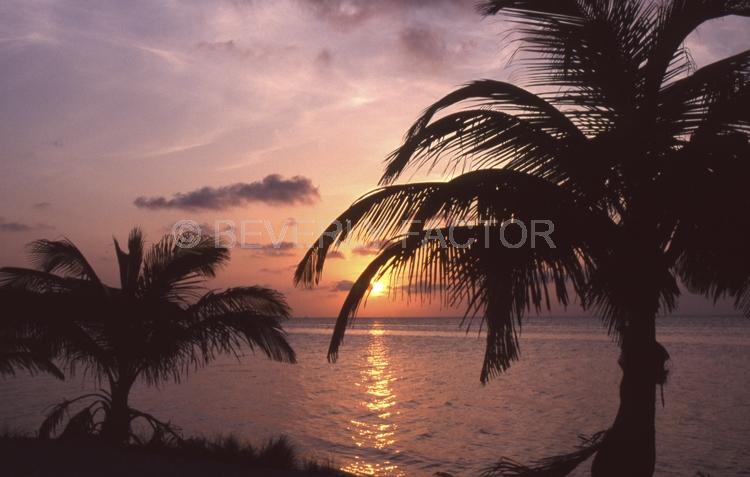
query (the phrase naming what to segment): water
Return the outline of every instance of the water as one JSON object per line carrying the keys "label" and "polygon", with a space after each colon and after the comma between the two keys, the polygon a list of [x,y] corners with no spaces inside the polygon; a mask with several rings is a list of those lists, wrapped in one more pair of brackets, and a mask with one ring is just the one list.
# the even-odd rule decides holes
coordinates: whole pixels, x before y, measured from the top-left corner
{"label": "water", "polygon": [[[259,443],[271,436],[285,433],[305,452],[321,459],[332,458],[339,467],[364,475],[389,476],[428,476],[439,470],[469,477],[503,455],[523,462],[574,449],[577,434],[591,434],[607,428],[616,413],[619,377],[616,348],[593,318],[542,318],[531,320],[522,333],[522,360],[486,387],[479,384],[483,339],[460,331],[454,319],[362,319],[348,334],[338,364],[330,365],[324,360],[333,320],[298,320],[288,328],[301,363],[293,366],[267,362],[259,357],[249,357],[238,363],[229,357],[191,375],[183,384],[168,384],[160,389],[137,387],[132,398],[133,406],[179,425],[186,434],[234,434]],[[664,390],[666,406],[657,410],[658,448],[657,476],[693,476],[698,470],[716,477],[750,475],[750,320],[739,318],[674,318],[660,319],[658,330],[660,339],[672,355],[670,382]],[[0,379],[0,428],[32,430],[40,423],[44,407],[92,388],[90,382],[79,377],[63,384],[45,377]],[[589,475],[587,463],[574,475]]]}

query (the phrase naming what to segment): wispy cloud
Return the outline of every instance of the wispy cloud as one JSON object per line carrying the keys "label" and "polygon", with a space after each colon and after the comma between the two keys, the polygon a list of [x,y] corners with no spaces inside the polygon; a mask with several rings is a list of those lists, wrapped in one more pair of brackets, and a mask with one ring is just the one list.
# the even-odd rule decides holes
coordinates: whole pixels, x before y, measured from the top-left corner
{"label": "wispy cloud", "polygon": [[298,175],[288,180],[277,174],[266,176],[263,180],[250,183],[238,183],[221,187],[205,187],[185,193],[176,193],[172,198],[158,197],[139,197],[133,202],[137,207],[151,210],[162,209],[205,210],[222,210],[255,202],[277,205],[312,204],[319,200],[319,192],[310,179]]}
{"label": "wispy cloud", "polygon": [[352,254],[360,256],[370,256],[377,255],[385,244],[385,242],[379,241],[373,241],[366,244],[356,247],[352,249]]}
{"label": "wispy cloud", "polygon": [[348,292],[353,286],[354,282],[350,280],[342,280],[334,283],[331,287],[331,291],[336,292]]}
{"label": "wispy cloud", "polygon": [[13,221],[7,221],[2,217],[0,217],[0,232],[28,232],[33,231],[50,230],[55,228],[50,225],[38,223],[39,224],[29,224]]}
{"label": "wispy cloud", "polygon": [[282,267],[264,267],[259,269],[259,272],[263,273],[274,274],[274,275],[279,274],[286,274],[296,269],[296,265],[289,265]]}
{"label": "wispy cloud", "polygon": [[295,254],[294,250],[298,248],[296,243],[290,242],[285,242],[280,242],[261,244],[244,244],[242,247],[243,250],[248,250],[257,255],[272,257],[285,257],[294,256]]}
{"label": "wispy cloud", "polygon": [[470,49],[475,46],[471,40],[457,38],[436,27],[423,24],[421,25],[410,25],[403,28],[399,34],[399,44],[402,51],[409,62],[414,63],[418,66],[435,68],[450,64],[463,55],[467,55]]}
{"label": "wispy cloud", "polygon": [[477,0],[380,0],[376,1],[370,0],[297,0],[302,4],[308,7],[320,19],[326,21],[335,27],[344,30],[351,29],[362,25],[374,18],[382,16],[407,16],[418,10],[431,10],[443,13],[448,9],[457,7],[472,12]]}
{"label": "wispy cloud", "polygon": [[346,257],[344,253],[340,251],[334,250],[328,252],[327,257],[329,259],[346,259]]}

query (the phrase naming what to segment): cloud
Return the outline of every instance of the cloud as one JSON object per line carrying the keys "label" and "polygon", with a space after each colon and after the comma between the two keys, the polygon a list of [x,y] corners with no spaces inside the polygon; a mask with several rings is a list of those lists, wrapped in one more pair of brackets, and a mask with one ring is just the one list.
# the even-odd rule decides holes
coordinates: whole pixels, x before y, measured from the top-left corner
{"label": "cloud", "polygon": [[58,149],[60,149],[64,147],[64,143],[62,139],[54,139],[56,140],[45,141],[41,144],[48,146]]}
{"label": "cloud", "polygon": [[288,265],[290,266],[274,268],[270,267],[265,267],[258,270],[262,273],[276,274],[287,273],[292,271],[296,269],[296,265]]}
{"label": "cloud", "polygon": [[418,295],[429,290],[433,291],[446,289],[445,284],[441,283],[432,283],[428,281],[418,280],[420,281],[414,281],[410,283],[408,281],[391,287],[392,290],[397,291],[401,293],[414,294]]}
{"label": "cloud", "polygon": [[50,208],[52,204],[49,202],[39,202],[32,204],[32,208],[39,210],[45,210]]}
{"label": "cloud", "polygon": [[259,255],[273,257],[286,257],[295,255],[294,251],[297,247],[297,244],[290,242],[285,242],[281,242],[262,244],[243,244],[241,248],[244,250],[248,250],[252,252],[256,255]]}
{"label": "cloud", "polygon": [[55,228],[51,225],[43,224],[28,224],[12,221],[7,221],[2,217],[0,217],[0,232],[26,232],[42,230],[50,230]]}
{"label": "cloud", "polygon": [[467,54],[472,48],[476,46],[473,40],[468,40],[449,35],[444,30],[424,25],[410,25],[400,30],[398,41],[402,51],[410,63],[416,62],[421,67],[427,66],[436,67],[451,63],[455,60]]}
{"label": "cloud", "polygon": [[418,10],[438,11],[442,14],[448,8],[459,8],[474,14],[475,0],[343,0],[297,0],[312,11],[316,17],[340,29],[347,30],[363,25],[373,18],[383,16],[407,16]]}
{"label": "cloud", "polygon": [[216,53],[227,54],[233,56],[237,56],[242,59],[260,56],[258,51],[248,48],[238,47],[234,40],[230,40],[226,41],[206,42],[200,42],[195,45],[198,50],[210,53]]}
{"label": "cloud", "polygon": [[360,256],[368,256],[379,255],[381,248],[385,245],[385,241],[373,241],[364,245],[358,246],[352,249],[352,254]]}
{"label": "cloud", "polygon": [[332,65],[333,61],[333,54],[329,49],[325,48],[320,50],[318,54],[316,55],[315,62],[318,66],[323,67],[328,67]]}
{"label": "cloud", "polygon": [[447,59],[449,55],[449,51],[444,36],[435,29],[422,26],[412,26],[402,29],[399,35],[399,43],[404,52],[409,56],[424,62],[436,64],[441,63]]}
{"label": "cloud", "polygon": [[343,252],[336,250],[332,250],[334,251],[329,251],[326,257],[329,259],[346,259],[346,257]]}
{"label": "cloud", "polygon": [[198,51],[208,54],[212,54],[223,55],[241,60],[268,60],[279,55],[291,52],[296,50],[296,46],[271,46],[265,45],[241,46],[234,40],[226,40],[228,41],[200,42],[195,45]]}
{"label": "cloud", "polygon": [[386,2],[373,2],[369,0],[301,0],[301,2],[311,8],[314,13],[319,19],[327,21],[336,26],[346,29],[359,25],[367,21],[386,5]]}
{"label": "cloud", "polygon": [[342,280],[337,282],[336,282],[332,285],[331,290],[331,291],[336,292],[348,292],[352,287],[354,283],[353,281],[347,280]]}
{"label": "cloud", "polygon": [[185,193],[178,193],[168,199],[164,197],[139,197],[134,201],[135,207],[154,210],[163,209],[204,210],[222,210],[247,204],[253,202],[260,202],[273,205],[311,204],[319,200],[319,191],[307,177],[295,176],[290,179],[285,179],[277,174],[267,175],[263,180],[250,183],[238,183],[217,188],[208,186]]}
{"label": "cloud", "polygon": [[[233,224],[220,221],[215,223],[203,222],[198,223],[196,221],[189,225],[195,226],[199,229],[202,236],[205,237],[216,237],[220,239],[227,238],[223,236],[223,234],[229,232],[235,233],[235,227]],[[174,234],[177,226],[182,225],[180,221],[163,227],[161,227],[161,231],[166,234]]]}

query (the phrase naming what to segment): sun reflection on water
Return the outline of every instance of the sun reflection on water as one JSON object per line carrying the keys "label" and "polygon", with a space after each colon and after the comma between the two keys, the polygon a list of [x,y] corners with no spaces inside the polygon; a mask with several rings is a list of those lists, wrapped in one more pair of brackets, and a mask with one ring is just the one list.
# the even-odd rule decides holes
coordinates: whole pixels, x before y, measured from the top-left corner
{"label": "sun reflection on water", "polygon": [[[384,330],[375,325],[369,332],[370,339],[367,351],[367,366],[363,369],[360,381],[354,384],[365,392],[361,407],[368,412],[359,419],[352,419],[349,424],[352,440],[358,448],[386,451],[394,447],[397,441],[396,434],[398,427],[393,418],[399,414],[396,409],[397,399],[390,385],[396,380],[390,369],[389,351],[384,339]],[[399,467],[388,460],[376,461],[364,456],[356,456],[354,461],[345,466],[342,470],[359,475],[383,477],[399,477],[407,475]],[[395,454],[399,450],[390,450]]]}

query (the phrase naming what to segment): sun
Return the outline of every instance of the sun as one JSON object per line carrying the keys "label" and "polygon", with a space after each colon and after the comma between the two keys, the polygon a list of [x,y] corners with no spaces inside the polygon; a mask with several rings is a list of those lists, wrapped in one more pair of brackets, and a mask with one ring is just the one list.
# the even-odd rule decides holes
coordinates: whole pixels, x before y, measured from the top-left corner
{"label": "sun", "polygon": [[370,295],[376,297],[385,295],[387,291],[387,285],[380,281],[372,281],[371,286]]}

